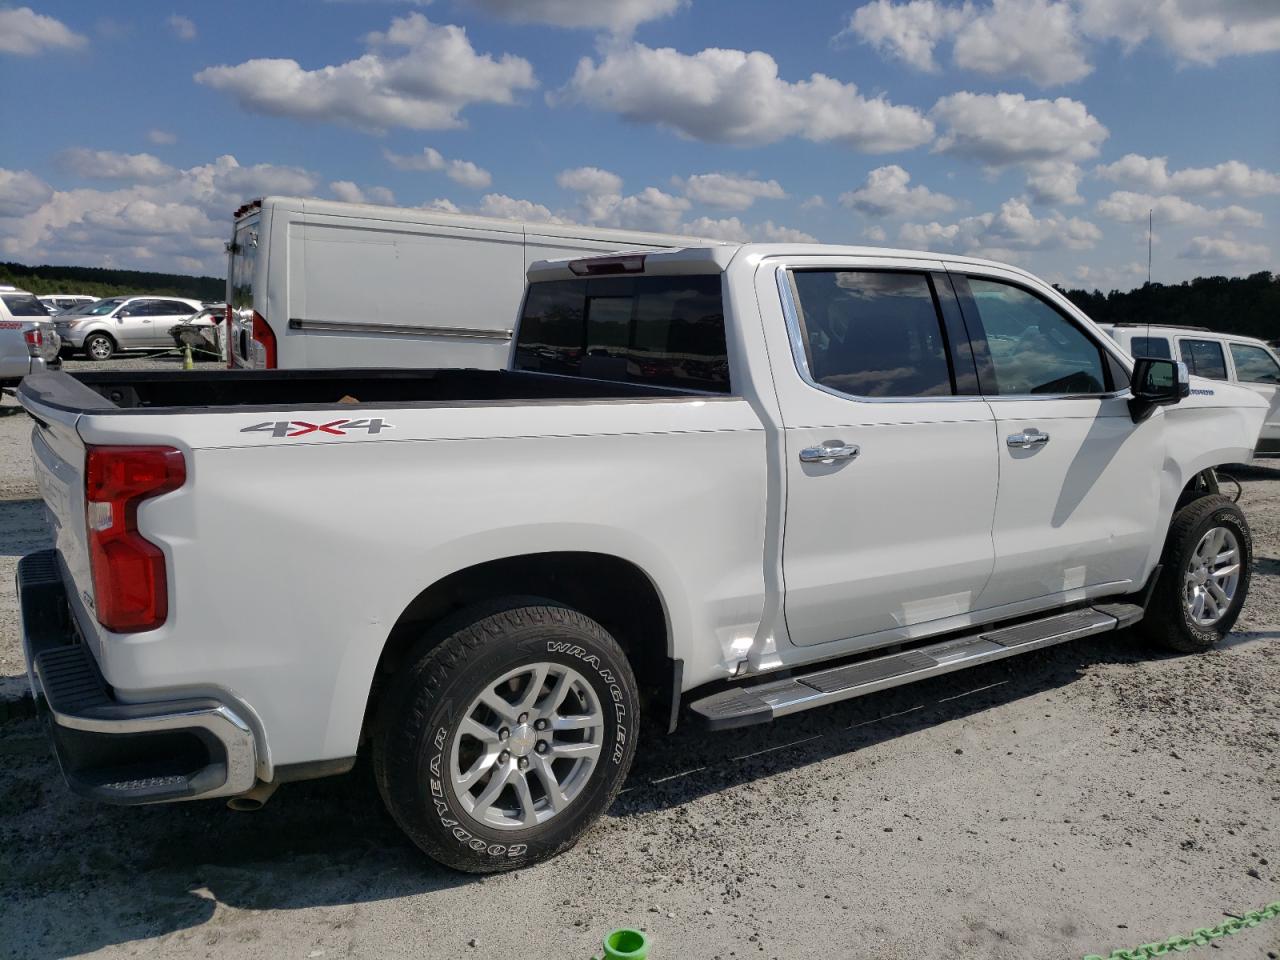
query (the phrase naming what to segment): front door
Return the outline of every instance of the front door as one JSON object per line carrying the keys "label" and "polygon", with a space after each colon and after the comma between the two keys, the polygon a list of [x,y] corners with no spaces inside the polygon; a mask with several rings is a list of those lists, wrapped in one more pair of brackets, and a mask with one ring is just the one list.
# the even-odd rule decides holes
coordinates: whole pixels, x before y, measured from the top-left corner
{"label": "front door", "polygon": [[805,645],[858,638],[850,649],[879,645],[972,610],[993,568],[991,529],[997,486],[995,430],[990,406],[980,397],[950,284],[940,264],[886,261],[883,268],[812,266],[778,271],[796,371],[775,369],[785,436],[786,508],[783,549],[786,627],[793,643]]}
{"label": "front door", "polygon": [[1013,275],[965,269],[967,274],[953,277],[971,336],[977,349],[984,392],[994,411],[999,461],[999,492],[993,526],[995,560],[992,576],[979,601],[986,610],[1017,603],[1047,607],[1112,586],[1137,588],[1158,524],[1163,417],[1159,412],[1140,424],[1133,423],[1127,404],[1127,374],[1094,336],[1046,297]]}
{"label": "front door", "polygon": [[138,349],[152,346],[154,342],[152,331],[159,301],[144,299],[131,301],[123,306],[116,314],[116,324],[117,340],[121,349]]}

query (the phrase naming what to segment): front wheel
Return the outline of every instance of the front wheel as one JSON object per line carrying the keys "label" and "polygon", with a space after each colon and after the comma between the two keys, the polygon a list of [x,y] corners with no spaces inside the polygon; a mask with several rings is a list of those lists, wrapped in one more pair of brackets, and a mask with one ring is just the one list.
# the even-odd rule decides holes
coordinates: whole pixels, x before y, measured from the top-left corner
{"label": "front wheel", "polygon": [[1162,559],[1163,567],[1143,621],[1143,632],[1155,643],[1178,652],[1206,652],[1230,632],[1247,597],[1252,559],[1252,537],[1246,518],[1237,505],[1224,495],[1209,495],[1193,501],[1174,514]]}
{"label": "front wheel", "polygon": [[578,612],[548,601],[525,600],[460,613],[423,638],[390,688],[378,713],[373,744],[374,771],[383,800],[400,827],[432,858],[455,869],[476,873],[510,870],[542,861],[570,847],[615,798],[631,765],[639,723],[638,699],[633,673],[621,648],[599,624]]}
{"label": "front wheel", "polygon": [[104,334],[95,333],[86,338],[83,349],[87,357],[96,361],[104,361],[110,359],[115,350],[115,345],[111,338]]}

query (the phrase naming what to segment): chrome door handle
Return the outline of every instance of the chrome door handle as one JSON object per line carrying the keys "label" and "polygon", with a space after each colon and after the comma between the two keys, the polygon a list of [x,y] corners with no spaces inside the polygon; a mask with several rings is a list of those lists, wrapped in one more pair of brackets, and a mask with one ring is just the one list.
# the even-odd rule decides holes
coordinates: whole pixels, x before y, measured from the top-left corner
{"label": "chrome door handle", "polygon": [[1033,428],[1024,432],[1009,435],[1006,442],[1009,447],[1017,449],[1029,449],[1047,444],[1051,436]]}
{"label": "chrome door handle", "polygon": [[829,464],[837,460],[854,459],[859,455],[860,449],[858,445],[844,443],[840,441],[826,441],[818,446],[803,448],[798,455],[801,462]]}

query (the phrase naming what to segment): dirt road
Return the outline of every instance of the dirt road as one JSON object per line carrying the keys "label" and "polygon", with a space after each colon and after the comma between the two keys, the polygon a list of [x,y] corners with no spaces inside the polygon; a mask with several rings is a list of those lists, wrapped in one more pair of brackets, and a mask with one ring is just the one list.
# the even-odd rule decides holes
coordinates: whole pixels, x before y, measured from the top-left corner
{"label": "dirt road", "polygon": [[[478,879],[448,873],[418,855],[384,815],[364,765],[339,780],[287,786],[260,813],[236,814],[215,802],[143,809],[110,809],[75,800],[64,787],[35,720],[0,725],[0,956],[399,958],[506,957],[589,958],[607,929],[630,924],[650,931],[655,960],[705,958],[934,957],[1065,958],[1153,941],[1280,899],[1280,469],[1240,471],[1258,549],[1251,598],[1237,632],[1219,652],[1186,658],[1154,654],[1128,632],[1075,643],[745,730],[716,734],[685,730],[647,747],[616,806],[574,851],[521,874]],[[27,425],[0,405],[0,673],[20,684],[11,581],[16,556],[42,542],[39,513],[21,456]],[[1279,918],[1187,956],[1280,957]]]}

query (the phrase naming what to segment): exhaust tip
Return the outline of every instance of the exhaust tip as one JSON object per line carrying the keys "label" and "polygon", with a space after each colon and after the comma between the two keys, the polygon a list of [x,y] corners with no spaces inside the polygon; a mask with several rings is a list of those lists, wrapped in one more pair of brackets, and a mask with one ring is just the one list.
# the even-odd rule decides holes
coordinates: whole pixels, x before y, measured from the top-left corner
{"label": "exhaust tip", "polygon": [[228,808],[234,811],[241,812],[247,812],[259,810],[265,805],[264,801],[257,798],[245,796],[232,798],[227,803]]}

